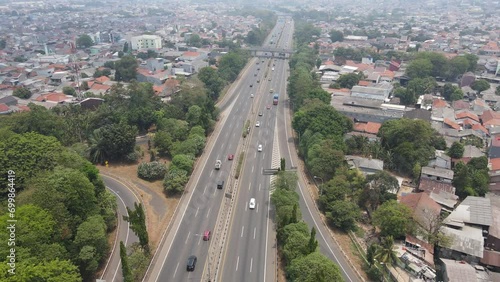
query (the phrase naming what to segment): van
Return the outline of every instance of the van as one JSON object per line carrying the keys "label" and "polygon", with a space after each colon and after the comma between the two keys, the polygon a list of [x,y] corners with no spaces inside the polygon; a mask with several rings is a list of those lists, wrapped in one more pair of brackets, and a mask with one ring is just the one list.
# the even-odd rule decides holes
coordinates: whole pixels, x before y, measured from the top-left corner
{"label": "van", "polygon": [[224,180],[222,180],[218,182],[217,185],[217,189],[223,189],[224,184]]}

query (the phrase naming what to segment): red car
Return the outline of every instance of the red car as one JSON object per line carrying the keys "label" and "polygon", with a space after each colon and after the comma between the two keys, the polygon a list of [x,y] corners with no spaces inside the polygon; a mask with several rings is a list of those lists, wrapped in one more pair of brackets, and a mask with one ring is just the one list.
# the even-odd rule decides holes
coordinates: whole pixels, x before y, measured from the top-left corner
{"label": "red car", "polygon": [[234,159],[234,155],[233,154],[229,154],[228,156],[228,160],[233,160]]}
{"label": "red car", "polygon": [[271,105],[267,105],[267,107],[265,108],[270,109],[271,107]]}
{"label": "red car", "polygon": [[205,241],[209,241],[211,236],[211,231],[207,230],[204,232],[203,239]]}

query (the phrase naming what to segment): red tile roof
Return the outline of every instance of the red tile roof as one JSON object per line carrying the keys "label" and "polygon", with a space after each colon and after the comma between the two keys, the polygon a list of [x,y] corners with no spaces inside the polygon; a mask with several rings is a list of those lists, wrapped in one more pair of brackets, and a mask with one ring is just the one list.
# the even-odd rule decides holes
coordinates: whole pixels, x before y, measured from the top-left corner
{"label": "red tile roof", "polygon": [[444,119],[444,124],[445,124],[454,129],[458,130],[460,129],[460,125],[453,121],[447,118]]}
{"label": "red tile roof", "polygon": [[187,51],[183,53],[183,56],[186,57],[197,57],[201,54],[197,52]]}
{"label": "red tile roof", "polygon": [[440,191],[444,191],[450,193],[455,194],[455,190],[452,184],[440,182],[434,180],[423,178],[421,178],[419,185],[419,190],[428,193],[435,191],[436,192]]}
{"label": "red tile roof", "polygon": [[28,106],[22,105],[17,105],[17,108],[22,112],[26,111],[30,111],[31,110]]}
{"label": "red tile roof", "polygon": [[464,111],[462,112],[456,113],[455,117],[457,118],[455,119],[461,119],[468,118],[473,120],[477,122],[479,122],[479,117],[473,113],[472,113],[468,111]]}
{"label": "red tile roof", "polygon": [[43,94],[36,98],[36,101],[40,101],[38,102],[44,101],[59,102],[67,100],[69,98],[65,95],[66,94],[53,92],[54,93]]}
{"label": "red tile roof", "polygon": [[0,113],[7,112],[10,110],[9,106],[5,105],[7,104],[1,103],[0,104]]}
{"label": "red tile roof", "polygon": [[447,106],[448,105],[446,101],[441,99],[434,99],[433,102],[432,107],[435,108],[443,108]]}
{"label": "red tile roof", "polygon": [[477,131],[481,131],[487,135],[489,135],[489,131],[484,127],[481,124],[477,123],[472,125],[472,129]]}
{"label": "red tile roof", "polygon": [[366,126],[365,132],[373,134],[378,134],[379,129],[381,128],[382,124],[373,122],[368,122]]}
{"label": "red tile roof", "polygon": [[372,83],[370,81],[360,80],[358,83],[359,86],[368,86]]}
{"label": "red tile roof", "polygon": [[412,193],[401,196],[400,202],[410,208],[412,211],[414,219],[424,227],[428,227],[428,225],[432,223],[431,220],[435,217],[439,216],[441,210],[441,206],[437,203],[426,193]]}
{"label": "red tile roof", "polygon": [[95,90],[102,90],[106,91],[110,89],[111,87],[111,86],[99,84],[98,83],[94,83],[90,89]]}
{"label": "red tile roof", "polygon": [[484,125],[485,125],[490,121],[495,119],[499,119],[500,117],[500,113],[496,112],[492,110],[487,110],[486,112],[485,110],[481,116],[481,120],[483,124]]}
{"label": "red tile roof", "polygon": [[103,76],[96,78],[95,81],[101,83],[103,83],[107,81],[111,81],[109,80],[111,79],[106,76]]}
{"label": "red tile roof", "polygon": [[494,159],[490,159],[489,161],[491,165],[491,171],[496,171],[500,170],[500,158],[492,158]]}

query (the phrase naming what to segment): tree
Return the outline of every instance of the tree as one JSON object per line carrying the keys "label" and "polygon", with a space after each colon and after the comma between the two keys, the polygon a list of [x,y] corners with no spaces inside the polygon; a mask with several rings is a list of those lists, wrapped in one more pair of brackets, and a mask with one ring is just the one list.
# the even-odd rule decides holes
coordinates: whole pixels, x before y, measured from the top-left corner
{"label": "tree", "polygon": [[128,82],[132,80],[132,79],[136,79],[137,73],[137,68],[138,66],[137,61],[133,56],[127,55],[125,56],[124,56],[119,60],[115,62],[115,80],[118,81],[123,81]]}
{"label": "tree", "polygon": [[291,263],[287,271],[290,281],[306,281],[310,282],[314,281],[321,282],[338,282],[343,281],[339,268],[335,263],[322,254],[318,252],[314,252],[306,256],[298,258]]}
{"label": "tree", "polygon": [[125,42],[123,48],[123,53],[128,54],[129,50],[129,46],[128,42]]}
{"label": "tree", "polygon": [[471,86],[472,89],[477,91],[480,95],[481,92],[486,90],[490,88],[490,84],[485,80],[484,79],[481,79],[474,81]]}
{"label": "tree", "polygon": [[288,224],[282,228],[278,229],[277,236],[278,243],[280,246],[284,245],[289,236],[293,233],[300,233],[306,236],[307,236],[309,232],[309,228],[305,222],[301,221],[300,222],[292,223]]}
{"label": "tree", "polygon": [[99,265],[106,256],[108,249],[108,244],[106,234],[106,226],[102,217],[96,215],[90,217],[78,227],[74,242],[78,249],[77,261],[79,262],[83,278],[91,278],[97,270]]}
{"label": "tree", "polygon": [[94,45],[94,43],[90,36],[85,34],[83,34],[78,37],[76,41],[76,46],[79,48],[83,48],[81,49],[87,48],[93,45]]}
{"label": "tree", "polygon": [[332,43],[336,42],[340,42],[343,41],[344,37],[344,35],[342,31],[336,30],[331,30],[329,34],[330,38],[332,41]]}
{"label": "tree", "polygon": [[297,173],[292,171],[279,171],[275,180],[273,184],[274,188],[277,189],[284,189],[290,191],[295,191],[297,187],[297,182],[298,180]]}
{"label": "tree", "polygon": [[120,256],[122,267],[122,271],[123,281],[126,282],[133,282],[132,272],[130,267],[127,255],[127,250],[123,241],[120,241]]}
{"label": "tree", "polygon": [[469,68],[469,60],[464,56],[456,56],[450,60],[450,65],[448,78],[450,79],[454,79],[458,76],[464,74]]}
{"label": "tree", "polygon": [[316,231],[314,227],[311,228],[311,230],[308,245],[308,253],[312,253],[317,251],[318,247],[318,242],[316,239]]}
{"label": "tree", "polygon": [[297,232],[293,232],[287,237],[283,247],[283,255],[285,260],[288,265],[295,259],[305,256],[309,253],[308,245],[309,237],[307,233],[305,234]]}
{"label": "tree", "polygon": [[280,171],[285,171],[286,167],[285,164],[286,166],[285,160],[286,162],[285,158],[280,158]]}
{"label": "tree", "polygon": [[82,282],[82,277],[78,271],[78,267],[68,260],[55,259],[53,260],[46,260],[33,263],[25,261],[21,261],[16,264],[16,274],[12,275],[8,271],[11,267],[6,263],[0,263],[0,281],[9,282],[41,281],[62,282]]}
{"label": "tree", "polygon": [[458,142],[454,142],[448,151],[448,155],[452,158],[462,158],[464,151],[464,147],[462,143]]}
{"label": "tree", "polygon": [[115,160],[123,158],[128,154],[134,150],[135,142],[135,136],[137,135],[137,131],[134,127],[130,126],[123,122],[116,124],[109,124],[95,130],[89,140],[90,145],[89,149],[91,158],[93,162],[102,162],[105,160]]}
{"label": "tree", "polygon": [[483,156],[484,157],[473,158],[466,164],[460,162],[455,165],[454,172],[454,177],[452,183],[455,188],[456,186],[456,194],[462,199],[470,195],[475,196],[484,196],[489,188],[488,166],[488,162],[487,158]]}
{"label": "tree", "polygon": [[435,52],[419,52],[416,57],[416,60],[422,59],[426,59],[427,60],[431,63],[432,67],[432,71],[430,75],[430,76],[435,77],[445,77],[449,70],[449,64],[448,60],[443,54]]}
{"label": "tree", "polygon": [[84,91],[91,89],[90,88],[87,81],[83,81],[81,85],[81,90],[85,90]]}
{"label": "tree", "polygon": [[408,66],[406,70],[406,74],[411,78],[424,78],[431,75],[432,73],[433,66],[430,60],[426,59],[416,59],[411,62]]}
{"label": "tree", "polygon": [[186,155],[180,154],[179,155],[175,155],[172,159],[172,161],[171,165],[175,166],[175,167],[188,172],[188,175],[191,174],[194,162],[194,156],[190,155]]}
{"label": "tree", "polygon": [[76,92],[74,88],[70,86],[64,86],[62,90],[65,95],[75,96],[76,94]]}
{"label": "tree", "polygon": [[360,76],[358,74],[354,73],[347,73],[349,74],[344,74],[339,77],[336,82],[339,83],[340,87],[344,88],[348,88],[350,89],[354,86],[358,84],[360,80]]}
{"label": "tree", "polygon": [[201,47],[201,37],[197,34],[191,34],[188,41],[187,42],[189,46],[198,47],[198,48]]}
{"label": "tree", "polygon": [[189,181],[188,175],[188,171],[182,170],[173,166],[170,166],[165,176],[163,184],[165,190],[170,193],[177,194],[175,193],[180,193],[184,191],[185,184]]}
{"label": "tree", "polygon": [[243,53],[239,52],[229,52],[221,57],[219,61],[218,68],[218,72],[221,78],[229,82],[231,82],[235,80],[241,70],[245,66],[248,59]]}
{"label": "tree", "polygon": [[307,157],[306,162],[307,166],[312,174],[320,177],[325,180],[329,180],[334,176],[336,169],[342,166],[344,158],[343,152],[334,147],[335,146],[335,141],[330,139],[331,140],[324,140],[317,144],[312,145],[309,149],[307,153]]}
{"label": "tree", "polygon": [[468,71],[474,72],[476,70],[477,66],[477,62],[479,59],[479,57],[473,54],[465,54],[464,56],[468,61],[469,65],[468,66],[467,72]]}
{"label": "tree", "polygon": [[167,155],[169,152],[173,142],[172,140],[172,136],[167,131],[163,130],[156,132],[153,139],[155,148],[158,149],[159,153],[163,155]]}
{"label": "tree", "polygon": [[357,221],[360,217],[360,213],[359,209],[356,204],[351,201],[335,201],[330,204],[329,210],[331,211],[327,215],[327,217],[332,224],[336,227],[346,232],[355,230]]}
{"label": "tree", "polygon": [[370,213],[374,211],[381,205],[387,201],[395,199],[395,195],[393,192],[398,190],[399,186],[398,180],[392,175],[385,171],[381,171],[374,174],[368,175],[366,178],[366,184],[363,191],[359,197],[359,205]]}
{"label": "tree", "polygon": [[214,100],[217,100],[219,96],[221,91],[224,87],[225,86],[225,82],[220,76],[219,72],[218,72],[211,67],[205,67],[201,69],[200,69],[198,73],[198,77],[205,85],[208,91],[208,96]]}
{"label": "tree", "polygon": [[136,234],[139,239],[139,242],[144,251],[149,254],[149,240],[144,209],[143,208],[141,203],[137,204],[135,201],[134,206],[134,211],[127,207],[127,214],[129,215],[122,218],[130,223],[130,229]]}
{"label": "tree", "polygon": [[410,209],[404,205],[398,203],[394,200],[390,200],[381,205],[373,214],[373,224],[379,228],[381,232],[381,236],[391,236],[397,238],[399,238],[407,234],[411,229],[412,225],[412,214]]}
{"label": "tree", "polygon": [[16,88],[15,88],[12,95],[22,99],[29,99],[32,95],[31,91],[28,89],[24,87],[18,87]]}
{"label": "tree", "polygon": [[500,96],[500,85],[496,87],[495,94],[499,96]]}
{"label": "tree", "polygon": [[382,241],[382,242],[377,249],[374,257],[379,263],[383,263],[389,266],[390,266],[399,261],[398,255],[396,251],[394,249],[394,242],[393,237],[389,236],[386,236]]}

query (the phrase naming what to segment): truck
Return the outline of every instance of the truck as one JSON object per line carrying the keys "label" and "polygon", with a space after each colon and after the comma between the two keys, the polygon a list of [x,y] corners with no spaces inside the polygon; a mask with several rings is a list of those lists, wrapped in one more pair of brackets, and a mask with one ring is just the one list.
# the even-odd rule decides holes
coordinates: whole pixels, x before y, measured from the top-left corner
{"label": "truck", "polygon": [[275,93],[273,97],[273,105],[278,105],[278,97],[279,97],[278,93]]}
{"label": "truck", "polygon": [[217,160],[215,164],[215,169],[218,170],[221,168],[221,160]]}

